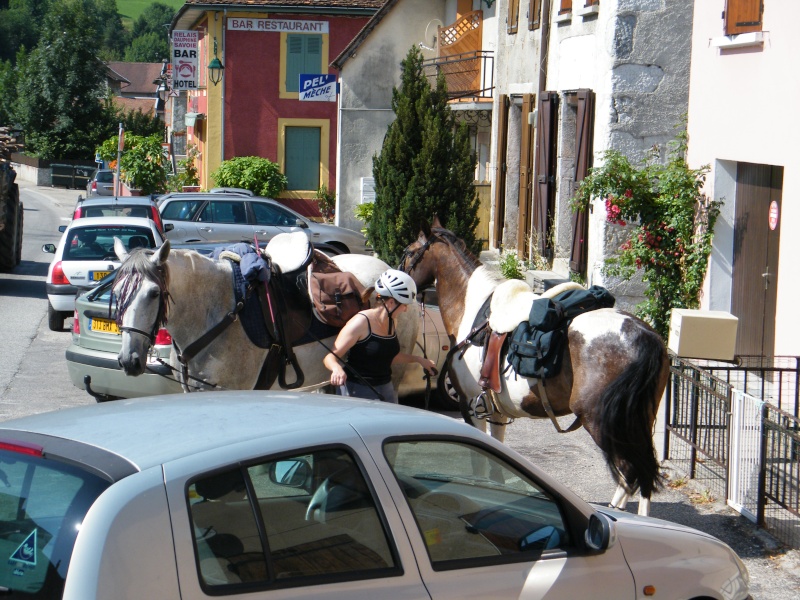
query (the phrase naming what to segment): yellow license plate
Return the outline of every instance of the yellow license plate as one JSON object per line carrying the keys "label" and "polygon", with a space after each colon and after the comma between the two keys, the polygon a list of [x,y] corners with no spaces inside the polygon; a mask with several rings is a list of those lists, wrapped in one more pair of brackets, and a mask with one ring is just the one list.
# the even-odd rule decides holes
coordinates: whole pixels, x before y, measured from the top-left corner
{"label": "yellow license plate", "polygon": [[98,281],[102,279],[107,276],[110,272],[111,271],[95,271],[93,272],[92,273],[92,278],[94,281]]}
{"label": "yellow license plate", "polygon": [[120,331],[116,323],[116,322],[109,320],[92,318],[90,328],[92,331],[99,332],[110,333],[120,335]]}

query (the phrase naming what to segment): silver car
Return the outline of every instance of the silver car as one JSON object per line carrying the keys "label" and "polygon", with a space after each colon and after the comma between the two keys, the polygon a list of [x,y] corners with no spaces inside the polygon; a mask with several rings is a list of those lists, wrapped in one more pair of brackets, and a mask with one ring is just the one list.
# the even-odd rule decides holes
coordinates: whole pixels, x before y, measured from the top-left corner
{"label": "silver car", "polygon": [[323,242],[335,247],[344,253],[373,254],[363,233],[331,225],[316,223],[274,200],[258,197],[241,196],[237,194],[211,193],[172,193],[159,199],[159,208],[166,228],[169,223],[175,227],[166,234],[171,241],[188,242],[200,241],[211,242],[236,241],[253,242],[256,238],[260,244],[265,244],[278,233],[304,231],[312,243]]}
{"label": "silver car", "polygon": [[247,392],[208,392],[191,397],[175,395],[60,410],[0,423],[0,460],[4,485],[0,513],[0,586],[15,597],[79,600],[157,598],[161,600],[199,600],[214,596],[247,600],[322,598],[327,600],[500,598],[621,600],[642,598],[748,600],[748,571],[730,547],[710,535],[676,524],[590,505],[516,453],[470,426],[450,418],[403,406],[315,394]]}
{"label": "silver car", "polygon": [[97,169],[93,173],[86,186],[87,197],[98,196],[114,196],[114,171],[109,169]]}

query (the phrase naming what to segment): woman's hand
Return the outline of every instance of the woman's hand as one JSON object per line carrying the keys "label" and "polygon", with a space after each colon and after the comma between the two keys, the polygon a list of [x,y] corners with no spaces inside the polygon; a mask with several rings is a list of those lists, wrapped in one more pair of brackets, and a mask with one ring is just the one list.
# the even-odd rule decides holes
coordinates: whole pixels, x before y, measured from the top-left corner
{"label": "woman's hand", "polygon": [[331,385],[338,386],[345,385],[347,378],[345,371],[338,365],[332,370],[330,380]]}
{"label": "woman's hand", "polygon": [[428,375],[435,376],[438,374],[438,370],[436,368],[436,364],[433,360],[426,358],[422,357],[418,357],[418,362],[423,368]]}

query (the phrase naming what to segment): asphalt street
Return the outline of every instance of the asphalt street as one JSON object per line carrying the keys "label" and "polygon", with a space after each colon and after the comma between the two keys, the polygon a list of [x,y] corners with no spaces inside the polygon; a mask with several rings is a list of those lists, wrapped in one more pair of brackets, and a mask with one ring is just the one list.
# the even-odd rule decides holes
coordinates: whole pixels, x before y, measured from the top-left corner
{"label": "asphalt street", "polygon": [[[11,274],[0,274],[0,348],[0,421],[28,414],[95,402],[90,397],[70,384],[63,357],[70,340],[69,331],[51,332],[47,326],[44,280],[50,255],[40,253],[41,244],[58,241],[57,224],[66,221],[79,191],[35,186],[21,181],[25,202],[25,245],[22,264]],[[689,482],[676,489],[669,486],[653,498],[651,513],[653,517],[687,525],[716,536],[731,546],[745,562],[750,573],[752,597],[756,600],[800,599],[800,550],[788,550],[718,499],[708,498],[703,489]],[[616,487],[607,469],[602,455],[584,430],[560,435],[548,420],[526,420],[517,421],[507,428],[506,444],[570,487],[586,501],[607,504]],[[663,467],[669,482],[680,482],[684,477],[667,462]],[[423,399],[416,397],[403,402],[421,407]],[[628,511],[636,512],[639,503],[634,499],[628,504]],[[572,421],[565,417],[561,425],[566,428]],[[458,413],[446,413],[459,419]]]}

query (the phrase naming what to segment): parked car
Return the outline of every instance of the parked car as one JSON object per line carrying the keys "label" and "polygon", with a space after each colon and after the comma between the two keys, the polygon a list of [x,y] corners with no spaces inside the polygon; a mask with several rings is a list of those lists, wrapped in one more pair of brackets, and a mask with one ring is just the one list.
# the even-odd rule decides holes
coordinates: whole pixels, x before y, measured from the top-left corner
{"label": "parked car", "polygon": [[164,238],[154,221],[147,218],[123,217],[91,217],[74,220],[68,225],[58,228],[63,234],[57,246],[51,243],[42,245],[43,252],[55,254],[49,267],[46,282],[46,290],[48,298],[48,324],[51,331],[63,330],[65,319],[73,315],[76,295],[95,286],[107,275],[118,267],[120,262],[114,251],[114,238],[119,237],[129,250],[138,247],[155,248],[163,244]]}
{"label": "parked car", "polygon": [[162,232],[169,231],[172,227],[165,228],[155,198],[151,196],[101,197],[85,198],[78,196],[72,219],[91,217],[126,217],[124,216],[147,218],[153,220]]}
{"label": "parked car", "polygon": [[252,196],[256,195],[251,191],[246,189],[241,188],[225,187],[217,187],[209,190],[209,193],[232,194],[246,196]]}
{"label": "parked car", "polygon": [[[121,336],[115,322],[115,313],[109,309],[115,273],[112,273],[95,288],[76,298],[72,332],[72,341],[66,351],[67,370],[73,385],[88,392],[99,401],[174,393],[182,391],[168,365],[173,342],[165,329],[157,332],[154,346],[149,354],[145,373],[137,377],[126,376],[118,362],[121,343]],[[445,332],[434,294],[425,296],[426,304],[418,307],[425,320],[420,327],[414,352],[420,356],[423,352],[436,363],[440,371],[449,347],[449,340]],[[404,397],[425,392],[427,383],[422,368],[416,364],[407,366],[398,389],[399,396]],[[458,401],[456,396],[436,394],[437,380],[431,379],[431,392],[445,409],[458,410]],[[175,244],[176,248],[192,248],[205,255],[211,255],[215,249],[227,244]],[[323,244],[315,247],[334,255],[336,250]]]}
{"label": "parked car", "polygon": [[569,489],[502,444],[462,422],[409,407],[316,394],[255,392],[207,392],[188,399],[176,395],[65,409],[0,423],[0,459],[4,484],[0,515],[0,550],[6,558],[0,569],[0,587],[33,598],[76,600],[148,598],[198,600],[214,596],[230,598],[316,598],[357,600],[377,598],[583,598],[621,600],[647,597],[749,600],[747,569],[731,548],[713,536],[673,523],[587,504]]}
{"label": "parked car", "polygon": [[371,250],[363,233],[331,225],[316,223],[271,199],[230,194],[185,193],[168,195],[159,199],[159,207],[164,223],[175,225],[166,235],[170,240],[186,242],[195,241],[205,241],[210,242],[236,240],[251,242],[256,238],[260,244],[265,244],[278,233],[304,231],[313,243],[322,242],[335,246],[345,253],[372,254]]}
{"label": "parked car", "polygon": [[86,188],[87,196],[114,196],[114,171],[110,169],[96,169],[88,181]]}

